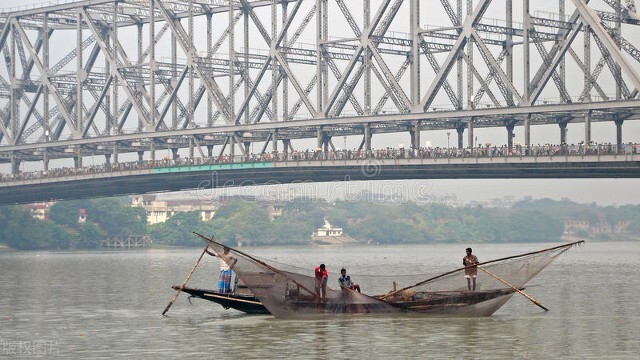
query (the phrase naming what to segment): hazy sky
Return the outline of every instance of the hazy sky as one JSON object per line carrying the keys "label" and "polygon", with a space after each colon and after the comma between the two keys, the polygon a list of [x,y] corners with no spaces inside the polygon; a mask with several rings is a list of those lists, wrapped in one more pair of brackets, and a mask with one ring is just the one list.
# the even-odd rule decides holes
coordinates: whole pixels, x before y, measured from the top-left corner
{"label": "hazy sky", "polygon": [[[431,194],[454,194],[463,201],[482,200],[510,195],[519,198],[528,194],[535,198],[550,197],[556,199],[564,197],[580,202],[596,202],[604,204],[613,204],[640,203],[640,179],[594,179],[592,180],[455,180],[409,181],[398,187],[406,189],[417,187],[428,190]],[[559,143],[558,126],[532,127],[532,144],[543,143]],[[485,143],[506,144],[506,131],[502,129],[476,129],[475,133],[479,143]],[[600,142],[615,142],[615,127],[613,123],[593,124],[592,131],[592,140]],[[374,148],[396,147],[400,144],[407,146],[409,142],[409,134],[394,134],[396,135],[374,136]],[[429,143],[433,146],[446,146],[448,142],[446,131],[421,132],[422,145]],[[640,121],[627,121],[623,129],[623,141],[640,142]],[[584,126],[580,124],[570,124],[568,130],[568,143],[576,143],[584,139]],[[15,6],[30,4],[55,3],[55,1],[23,0],[6,1],[1,0],[0,9]],[[350,137],[346,139],[334,138],[335,147],[342,148],[346,145],[349,148],[358,147],[362,137]],[[312,190],[320,194],[332,191],[338,192],[349,185],[341,184],[322,185],[317,183]],[[557,0],[532,1],[532,7],[537,6],[537,11],[544,11],[547,3],[551,12],[556,12]],[[373,191],[389,184],[377,182],[371,182],[361,186]],[[524,133],[522,127],[517,127],[515,131],[515,142],[524,143]],[[315,139],[294,143],[294,147],[315,147]],[[453,146],[456,141],[456,134],[452,131],[449,143]],[[514,1],[515,10],[517,11],[520,1]],[[7,167],[2,165],[0,171],[7,172]],[[127,156],[120,156],[121,161],[127,161]],[[182,149],[180,153],[184,157],[187,151]],[[503,17],[493,13],[494,17]],[[96,159],[97,164],[103,159]]]}

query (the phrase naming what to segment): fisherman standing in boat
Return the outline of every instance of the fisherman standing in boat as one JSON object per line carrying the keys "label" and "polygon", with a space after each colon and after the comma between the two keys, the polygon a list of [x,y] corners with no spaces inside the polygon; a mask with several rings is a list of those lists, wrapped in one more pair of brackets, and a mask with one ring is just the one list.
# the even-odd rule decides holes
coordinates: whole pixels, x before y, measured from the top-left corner
{"label": "fisherman standing in boat", "polygon": [[472,248],[466,248],[466,255],[463,259],[463,264],[466,268],[465,269],[465,277],[467,281],[469,291],[474,291],[476,290],[477,266],[479,262],[477,257],[472,254]]}
{"label": "fisherman standing in boat", "polygon": [[231,288],[232,279],[234,279],[234,285],[237,281],[237,277],[232,270],[237,261],[237,257],[230,253],[230,249],[225,246],[223,255],[221,256],[217,253],[213,253],[208,250],[210,249],[205,250],[209,255],[220,258],[220,271],[218,283],[218,292],[222,294],[231,292],[236,289]]}
{"label": "fisherman standing in boat", "polygon": [[316,295],[320,297],[320,299],[325,299],[326,295],[326,290],[328,279],[328,274],[326,270],[325,264],[319,264],[321,265],[315,268],[315,289]]}

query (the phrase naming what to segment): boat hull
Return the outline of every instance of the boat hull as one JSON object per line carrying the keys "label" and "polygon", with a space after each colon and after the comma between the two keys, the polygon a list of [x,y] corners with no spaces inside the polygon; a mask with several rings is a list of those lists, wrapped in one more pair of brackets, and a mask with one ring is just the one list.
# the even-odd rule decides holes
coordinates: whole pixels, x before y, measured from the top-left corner
{"label": "boat hull", "polygon": [[180,290],[192,296],[216,303],[227,309],[234,309],[249,314],[269,314],[269,312],[265,306],[253,295],[249,294],[236,294],[232,293],[228,294],[222,294],[213,290],[201,289],[186,287],[172,286],[176,290]]}
{"label": "boat hull", "polygon": [[[328,315],[375,314],[409,314],[450,317],[477,317],[490,316],[494,313],[512,297],[516,290],[506,288],[493,290],[472,292],[464,291],[457,291],[434,293],[424,293],[422,298],[380,300],[381,296],[372,297],[378,301],[355,304],[342,301],[310,301],[300,298],[290,298],[285,301],[286,307],[276,315],[281,318],[298,318],[302,317],[315,318]],[[344,289],[345,292],[353,291]]]}

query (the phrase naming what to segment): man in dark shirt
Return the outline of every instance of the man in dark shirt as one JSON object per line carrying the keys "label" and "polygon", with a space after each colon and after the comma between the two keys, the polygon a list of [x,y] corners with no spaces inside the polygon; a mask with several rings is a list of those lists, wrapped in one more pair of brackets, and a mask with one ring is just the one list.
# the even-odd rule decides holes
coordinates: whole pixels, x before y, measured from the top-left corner
{"label": "man in dark shirt", "polygon": [[338,280],[341,288],[346,288],[360,292],[361,292],[359,284],[355,284],[351,282],[350,276],[346,275],[346,269],[342,268],[344,269],[341,269],[341,275]]}
{"label": "man in dark shirt", "polygon": [[477,267],[476,265],[479,263],[478,258],[472,254],[472,249],[467,247],[466,251],[466,255],[463,259],[463,264],[466,268],[465,269],[465,277],[467,281],[469,291],[475,291],[476,287]]}

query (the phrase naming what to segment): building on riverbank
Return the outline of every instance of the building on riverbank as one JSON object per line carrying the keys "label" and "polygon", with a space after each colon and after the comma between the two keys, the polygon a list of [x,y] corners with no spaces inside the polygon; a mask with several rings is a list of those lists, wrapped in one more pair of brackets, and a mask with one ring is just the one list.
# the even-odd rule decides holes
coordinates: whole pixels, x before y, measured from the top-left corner
{"label": "building on riverbank", "polygon": [[174,215],[181,212],[199,212],[201,221],[208,221],[212,219],[220,204],[209,201],[196,199],[159,199],[154,195],[133,195],[131,203],[132,207],[141,207],[147,212],[147,222],[151,225],[165,222]]}

